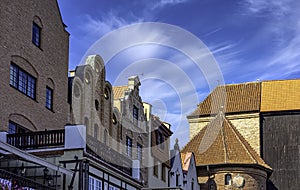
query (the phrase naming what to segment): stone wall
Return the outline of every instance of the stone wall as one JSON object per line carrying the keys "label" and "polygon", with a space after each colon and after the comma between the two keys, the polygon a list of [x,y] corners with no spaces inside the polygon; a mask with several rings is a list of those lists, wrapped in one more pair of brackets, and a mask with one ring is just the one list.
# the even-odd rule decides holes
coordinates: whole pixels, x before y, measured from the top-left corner
{"label": "stone wall", "polygon": [[[226,115],[226,116],[229,120],[243,136],[257,153],[260,154],[260,121],[259,114],[257,113],[253,113],[251,114],[246,114]],[[202,129],[209,123],[212,118],[213,117],[205,117],[201,118],[197,118],[189,119],[190,129],[190,139],[191,139]]]}
{"label": "stone wall", "polygon": [[[207,169],[198,170],[199,182],[201,186],[201,190],[222,190],[226,189],[235,190],[245,189],[258,190],[266,190],[267,183],[267,173],[264,171],[259,169],[247,167],[227,167],[229,168],[224,167],[224,168],[211,169],[209,170],[210,174],[209,178],[208,175]],[[231,175],[231,180],[230,180],[228,185],[225,184],[225,175],[227,174]]]}

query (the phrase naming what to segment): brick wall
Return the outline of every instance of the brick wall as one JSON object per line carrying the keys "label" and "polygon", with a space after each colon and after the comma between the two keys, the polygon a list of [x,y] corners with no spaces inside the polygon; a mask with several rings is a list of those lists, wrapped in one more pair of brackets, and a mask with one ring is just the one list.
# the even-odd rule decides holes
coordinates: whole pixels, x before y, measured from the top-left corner
{"label": "brick wall", "polygon": [[[33,131],[39,130],[63,128],[67,122],[68,112],[67,96],[68,76],[68,61],[69,35],[64,28],[56,1],[42,1],[34,0],[20,1],[2,0],[0,10],[0,43],[0,59],[1,63],[0,74],[0,99],[1,105],[0,118],[0,130],[7,130],[9,120],[14,120],[25,127]],[[37,78],[36,85],[36,99],[34,100],[14,88],[10,86],[10,65],[12,61],[21,68],[31,75]],[[40,48],[32,43],[32,29],[33,21],[39,21],[42,28],[41,33],[41,44]],[[45,107],[46,95],[46,86],[50,86],[54,89],[53,100],[53,111],[49,110]]]}

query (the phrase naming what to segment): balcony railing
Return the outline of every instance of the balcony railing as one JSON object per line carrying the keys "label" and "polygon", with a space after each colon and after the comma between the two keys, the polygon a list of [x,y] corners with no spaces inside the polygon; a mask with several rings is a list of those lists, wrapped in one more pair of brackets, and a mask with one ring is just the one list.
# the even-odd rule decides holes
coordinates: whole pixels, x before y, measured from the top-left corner
{"label": "balcony railing", "polygon": [[129,175],[131,175],[132,160],[131,160],[125,156],[119,153],[93,137],[89,135],[87,135],[87,152],[92,155],[105,162],[123,172]]}
{"label": "balcony railing", "polygon": [[65,132],[64,128],[61,130],[51,130],[47,131],[29,132],[25,133],[9,134],[7,136],[7,143],[20,149],[29,149],[48,148],[59,147],[64,146]]}
{"label": "balcony railing", "polygon": [[46,186],[37,182],[36,181],[13,173],[2,169],[0,169],[0,189],[17,189],[44,190],[52,190],[56,189],[54,187]]}

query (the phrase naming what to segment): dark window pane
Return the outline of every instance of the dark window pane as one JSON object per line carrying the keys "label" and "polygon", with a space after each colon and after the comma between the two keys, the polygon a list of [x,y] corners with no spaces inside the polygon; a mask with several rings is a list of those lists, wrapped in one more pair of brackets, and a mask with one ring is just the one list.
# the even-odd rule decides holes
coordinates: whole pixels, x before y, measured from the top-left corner
{"label": "dark window pane", "polygon": [[36,79],[21,69],[16,65],[12,63],[10,67],[10,84],[24,94],[32,98],[33,99],[35,99],[36,85]]}
{"label": "dark window pane", "polygon": [[48,87],[46,87],[46,106],[48,109],[52,109],[53,101],[53,90]]}
{"label": "dark window pane", "polygon": [[127,137],[126,141],[127,149],[127,155],[130,157],[132,157],[132,139],[128,137]]}
{"label": "dark window pane", "polygon": [[16,89],[18,85],[17,86],[18,82],[17,84],[18,78],[18,68],[15,66],[17,65],[11,64],[10,69],[10,85],[14,86]]}
{"label": "dark window pane", "polygon": [[15,123],[11,122],[9,122],[9,128],[8,133],[11,134],[15,134],[17,132],[16,129],[17,128]]}
{"label": "dark window pane", "polygon": [[25,94],[28,94],[25,92],[27,92],[26,88],[27,84],[27,74],[21,70],[19,70],[19,78],[18,85],[18,89]]}
{"label": "dark window pane", "polygon": [[36,46],[40,47],[40,39],[41,35],[40,37],[41,32],[41,28],[35,23],[33,23],[32,34],[32,41]]}
{"label": "dark window pane", "polygon": [[[33,77],[29,76],[28,77],[28,84],[27,91],[27,95],[34,99],[35,99],[35,91],[36,81]],[[52,96],[51,99],[52,101]]]}
{"label": "dark window pane", "polygon": [[133,115],[134,119],[138,120],[138,109],[135,105],[133,108]]}

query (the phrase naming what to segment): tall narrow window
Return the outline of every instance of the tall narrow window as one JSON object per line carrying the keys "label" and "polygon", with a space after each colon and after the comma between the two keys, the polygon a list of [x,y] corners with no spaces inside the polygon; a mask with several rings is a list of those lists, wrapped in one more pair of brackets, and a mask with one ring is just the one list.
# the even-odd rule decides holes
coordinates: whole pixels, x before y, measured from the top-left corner
{"label": "tall narrow window", "polygon": [[158,162],[156,161],[154,161],[153,171],[153,175],[157,177],[158,177]]}
{"label": "tall narrow window", "polygon": [[137,107],[135,106],[133,106],[133,118],[137,120],[138,120],[138,111],[139,111]]}
{"label": "tall narrow window", "polygon": [[35,99],[36,85],[36,79],[32,76],[23,70],[13,63],[11,63],[10,70],[10,85],[18,90],[24,94],[30,97],[30,98]]}
{"label": "tall narrow window", "polygon": [[131,138],[127,136],[126,140],[127,150],[127,155],[130,157],[132,157],[132,139]]}
{"label": "tall narrow window", "polygon": [[192,179],[191,184],[191,190],[194,190],[194,179]]}
{"label": "tall narrow window", "polygon": [[156,134],[156,145],[160,147],[162,149],[164,149],[164,139],[163,134],[159,131],[157,129]]}
{"label": "tall narrow window", "polygon": [[161,172],[161,177],[162,181],[164,181],[165,183],[166,179],[166,167],[163,163],[162,165]]}
{"label": "tall narrow window", "polygon": [[225,185],[231,185],[231,177],[232,179],[231,174],[226,174],[225,177]]}
{"label": "tall narrow window", "polygon": [[53,90],[47,86],[46,89],[46,108],[50,109],[51,111],[53,108]]}
{"label": "tall narrow window", "polygon": [[180,175],[178,171],[176,171],[176,187],[180,186],[179,185],[179,175]]}
{"label": "tall narrow window", "polygon": [[142,145],[139,143],[137,143],[137,158],[141,163],[142,161]]}
{"label": "tall narrow window", "polygon": [[37,25],[37,24],[33,22],[32,31],[32,40],[33,44],[34,44],[39,47],[40,47],[41,43],[41,27]]}

